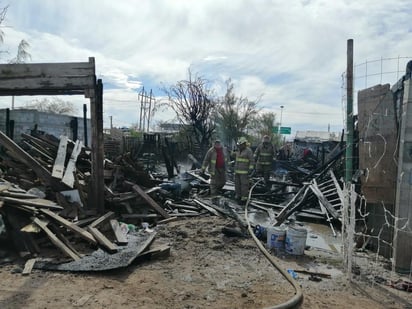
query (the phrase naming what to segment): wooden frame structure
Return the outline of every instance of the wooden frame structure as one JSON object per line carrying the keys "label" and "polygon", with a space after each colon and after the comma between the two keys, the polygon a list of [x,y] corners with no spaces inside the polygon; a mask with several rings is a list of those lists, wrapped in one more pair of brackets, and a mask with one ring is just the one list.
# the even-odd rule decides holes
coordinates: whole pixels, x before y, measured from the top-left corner
{"label": "wooden frame structure", "polygon": [[0,96],[46,95],[83,95],[90,100],[92,136],[92,180],[91,197],[87,206],[90,209],[95,209],[100,213],[104,213],[104,174],[103,165],[104,159],[103,136],[103,85],[100,79],[96,81],[95,68],[95,61],[93,57],[90,57],[88,62],[48,63],[22,64],[0,64]]}

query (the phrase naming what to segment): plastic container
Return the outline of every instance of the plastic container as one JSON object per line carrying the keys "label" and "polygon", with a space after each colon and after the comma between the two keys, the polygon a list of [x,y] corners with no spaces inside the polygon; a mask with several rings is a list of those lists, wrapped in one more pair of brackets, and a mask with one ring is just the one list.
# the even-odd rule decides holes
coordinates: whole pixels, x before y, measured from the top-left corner
{"label": "plastic container", "polygon": [[285,248],[286,228],[281,226],[279,227],[268,227],[267,230],[267,248],[270,249],[283,249]]}
{"label": "plastic container", "polygon": [[288,254],[297,255],[303,255],[306,244],[307,234],[307,230],[304,228],[293,227],[289,227],[286,232],[285,246],[285,250]]}
{"label": "plastic container", "polygon": [[254,229],[254,233],[257,238],[262,240],[266,241],[267,235],[267,228],[263,226],[259,225],[256,225]]}

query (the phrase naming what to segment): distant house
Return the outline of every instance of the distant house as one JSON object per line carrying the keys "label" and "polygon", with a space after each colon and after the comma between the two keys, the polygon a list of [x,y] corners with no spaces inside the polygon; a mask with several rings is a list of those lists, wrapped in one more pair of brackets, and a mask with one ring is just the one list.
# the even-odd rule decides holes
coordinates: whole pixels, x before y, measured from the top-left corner
{"label": "distant house", "polygon": [[295,140],[302,141],[313,142],[317,142],[319,143],[327,141],[331,141],[340,142],[342,133],[338,132],[313,131],[297,131],[295,136]]}
{"label": "distant house", "polygon": [[159,125],[161,131],[164,132],[170,132],[168,133],[176,132],[180,131],[184,126],[183,124],[177,123],[163,123]]}
{"label": "distant house", "polygon": [[341,140],[341,133],[336,132],[320,131],[297,131],[295,136],[294,141],[293,157],[297,159],[302,158],[305,150],[309,149],[319,162],[323,164],[329,158],[332,153],[337,147]]}

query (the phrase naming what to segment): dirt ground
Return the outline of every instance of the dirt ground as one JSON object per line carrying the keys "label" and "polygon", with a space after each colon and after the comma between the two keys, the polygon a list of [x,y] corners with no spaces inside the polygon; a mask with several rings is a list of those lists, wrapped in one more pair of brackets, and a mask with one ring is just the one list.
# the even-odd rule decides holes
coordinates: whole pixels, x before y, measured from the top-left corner
{"label": "dirt ground", "polygon": [[[260,251],[251,237],[228,237],[222,233],[222,227],[233,225],[233,221],[215,216],[204,216],[171,222],[157,227],[154,244],[169,244],[171,248],[169,256],[148,260],[137,259],[133,264],[126,268],[96,273],[78,273],[47,271],[35,269],[27,277],[21,274],[23,264],[16,263],[1,265],[0,270],[0,308],[178,308],[259,308],[270,307],[286,301],[295,294],[293,288],[269,262]],[[308,270],[331,274],[332,278],[322,278],[320,282],[310,281],[308,275],[298,273],[297,281],[303,290],[303,302],[300,308],[412,308],[407,301],[412,302],[411,293],[395,294],[385,288],[360,282],[356,284],[349,283],[340,268],[341,262],[334,256],[327,257],[314,251],[306,252],[303,256],[284,256],[278,260],[285,269]]]}

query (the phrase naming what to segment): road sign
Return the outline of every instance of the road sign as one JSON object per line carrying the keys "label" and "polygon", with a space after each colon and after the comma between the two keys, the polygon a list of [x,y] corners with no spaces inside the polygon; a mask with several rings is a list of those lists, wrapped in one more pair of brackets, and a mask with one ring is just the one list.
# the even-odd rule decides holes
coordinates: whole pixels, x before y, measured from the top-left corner
{"label": "road sign", "polygon": [[273,133],[277,134],[279,131],[279,127],[277,126],[273,127],[272,128],[272,133]]}
{"label": "road sign", "polygon": [[291,127],[280,127],[280,134],[291,134]]}

